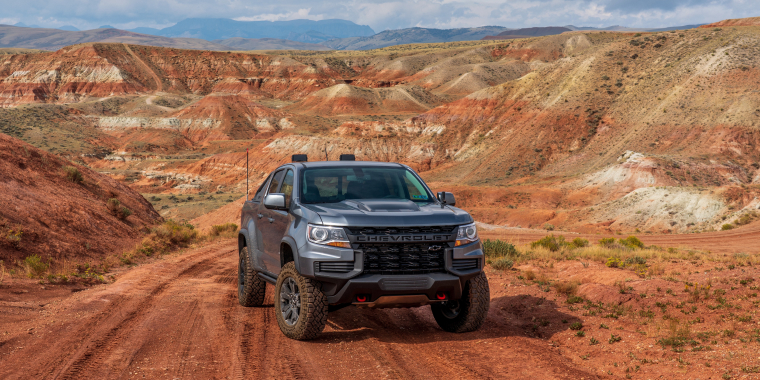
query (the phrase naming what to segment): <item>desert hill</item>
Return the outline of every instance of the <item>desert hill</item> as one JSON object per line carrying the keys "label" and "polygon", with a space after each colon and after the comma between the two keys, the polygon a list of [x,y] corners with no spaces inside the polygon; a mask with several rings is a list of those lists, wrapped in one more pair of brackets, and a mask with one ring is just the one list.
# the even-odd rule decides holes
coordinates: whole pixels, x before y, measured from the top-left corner
{"label": "desert hill", "polygon": [[352,37],[328,40],[322,43],[330,48],[340,50],[368,50],[381,48],[389,46],[416,43],[431,43],[461,41],[478,40],[487,35],[496,34],[506,30],[507,28],[495,26],[485,26],[481,27],[467,28],[445,29],[422,28],[418,27],[395,30],[387,30],[374,35],[361,37]]}
{"label": "desert hill", "polygon": [[[757,48],[760,32],[755,26],[648,33],[581,31],[511,40],[404,45],[366,51],[235,53],[186,50],[115,44],[77,45],[51,53],[7,56],[0,70],[0,95],[7,108],[8,132],[45,148],[41,133],[66,124],[71,139],[88,142],[55,147],[60,154],[77,155],[90,166],[127,182],[170,210],[182,204],[174,195],[237,199],[245,188],[245,149],[251,148],[251,178],[259,179],[294,153],[307,153],[316,160],[351,152],[361,159],[403,162],[417,169],[437,189],[454,189],[462,205],[484,222],[510,226],[537,227],[547,225],[583,231],[613,231],[688,232],[718,229],[756,211],[760,180],[757,86],[760,82]],[[65,123],[44,123],[55,118]]]}
{"label": "desert hill", "polygon": [[483,37],[482,39],[487,40],[510,39],[532,37],[536,37],[560,34],[565,32],[572,31],[572,29],[565,27],[533,27],[531,28],[525,28],[505,31],[496,35]]}
{"label": "desert hill", "polygon": [[[142,237],[144,228],[160,221],[160,217],[146,200],[123,183],[62,159],[4,134],[0,134],[0,191],[3,195],[0,199],[0,259],[10,262],[32,254],[57,260],[75,257],[79,259],[101,258],[108,254],[115,254],[130,248]],[[110,211],[108,205],[109,199],[118,199],[119,205],[115,212]],[[128,215],[121,208],[129,210]]]}
{"label": "desert hill", "polygon": [[735,26],[760,26],[760,17],[752,17],[748,18],[736,19],[731,19],[723,20],[718,22],[707,24],[700,26],[702,28],[730,27]]}

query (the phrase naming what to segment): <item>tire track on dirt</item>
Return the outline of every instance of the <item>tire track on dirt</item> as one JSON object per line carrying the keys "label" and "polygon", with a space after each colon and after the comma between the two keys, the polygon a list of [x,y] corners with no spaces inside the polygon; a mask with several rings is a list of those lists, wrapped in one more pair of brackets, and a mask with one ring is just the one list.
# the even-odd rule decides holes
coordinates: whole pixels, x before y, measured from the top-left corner
{"label": "tire track on dirt", "polygon": [[[211,252],[212,257],[200,261],[181,271],[174,276],[169,277],[160,282],[140,301],[127,312],[126,316],[100,336],[90,340],[86,347],[61,375],[61,379],[77,379],[82,378],[83,373],[92,373],[97,368],[102,366],[102,362],[111,355],[113,351],[121,345],[123,341],[129,338],[134,327],[139,324],[156,305],[160,301],[159,296],[163,293],[178,279],[192,276],[202,270],[203,266],[216,259],[230,253],[226,251],[220,252]],[[116,310],[111,314],[125,312],[121,307]],[[91,322],[89,326],[95,326]]]}

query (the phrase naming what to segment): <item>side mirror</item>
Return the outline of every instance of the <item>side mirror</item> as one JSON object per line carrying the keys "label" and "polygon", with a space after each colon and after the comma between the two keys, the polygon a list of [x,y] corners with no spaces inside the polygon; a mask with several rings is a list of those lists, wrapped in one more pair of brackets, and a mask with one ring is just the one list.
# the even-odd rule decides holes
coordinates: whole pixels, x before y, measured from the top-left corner
{"label": "side mirror", "polygon": [[455,198],[453,194],[449,192],[438,192],[437,195],[438,200],[444,205],[455,206],[456,202]]}
{"label": "side mirror", "polygon": [[281,193],[273,193],[267,195],[264,200],[264,206],[268,209],[285,209],[285,195]]}

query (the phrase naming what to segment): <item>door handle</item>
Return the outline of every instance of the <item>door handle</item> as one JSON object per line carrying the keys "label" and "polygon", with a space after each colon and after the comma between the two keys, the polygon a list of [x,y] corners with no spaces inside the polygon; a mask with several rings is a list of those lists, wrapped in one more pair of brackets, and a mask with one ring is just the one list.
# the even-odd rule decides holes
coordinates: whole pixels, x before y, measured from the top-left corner
{"label": "door handle", "polygon": [[259,217],[257,218],[261,219],[263,216],[264,215],[260,213],[256,215]]}
{"label": "door handle", "polygon": [[273,223],[275,219],[273,218],[268,218],[269,222],[272,223]]}

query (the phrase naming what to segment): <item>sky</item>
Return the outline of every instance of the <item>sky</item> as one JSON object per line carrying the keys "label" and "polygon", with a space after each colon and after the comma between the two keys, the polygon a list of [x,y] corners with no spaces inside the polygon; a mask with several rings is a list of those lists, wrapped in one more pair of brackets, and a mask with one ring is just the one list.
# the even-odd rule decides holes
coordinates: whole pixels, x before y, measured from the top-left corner
{"label": "sky", "polygon": [[241,20],[344,19],[363,25],[368,25],[376,31],[414,27],[450,28],[495,25],[513,28],[540,26],[562,26],[567,25],[599,27],[617,25],[642,28],[653,28],[715,22],[723,19],[760,16],[760,0],[470,0],[466,1],[448,0],[332,0],[328,2],[317,2],[309,0],[248,1],[242,0],[53,0],[0,0],[0,25],[21,23],[46,27],[74,26],[82,30],[108,25],[123,29],[129,29],[141,26],[159,28],[168,27],[186,18],[201,17],[228,18]]}

